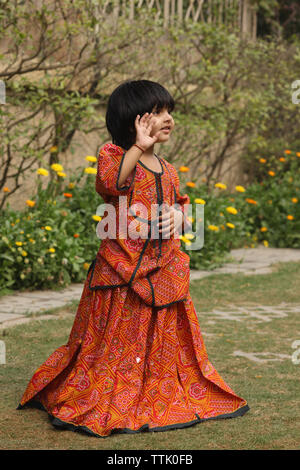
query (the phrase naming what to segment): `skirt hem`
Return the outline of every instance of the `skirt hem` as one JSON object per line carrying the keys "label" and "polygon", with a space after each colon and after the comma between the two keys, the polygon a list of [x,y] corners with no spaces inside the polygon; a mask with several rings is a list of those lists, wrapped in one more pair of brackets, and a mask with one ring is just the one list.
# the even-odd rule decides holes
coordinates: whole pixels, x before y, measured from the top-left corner
{"label": "skirt hem", "polygon": [[144,424],[137,430],[133,430],[129,428],[113,428],[109,434],[104,436],[96,433],[86,426],[77,425],[60,419],[55,417],[49,413],[42,403],[36,400],[31,400],[23,405],[19,404],[17,410],[27,407],[36,408],[47,412],[53,426],[57,427],[57,428],[69,430],[75,432],[82,432],[98,438],[106,438],[113,434],[135,434],[143,432],[162,432],[174,429],[178,429],[192,426],[198,423],[210,420],[227,419],[242,416],[248,411],[251,410],[247,403],[233,412],[207,418],[200,418],[196,412],[195,414],[198,419],[183,423],[176,423],[169,425],[150,428],[148,423]]}

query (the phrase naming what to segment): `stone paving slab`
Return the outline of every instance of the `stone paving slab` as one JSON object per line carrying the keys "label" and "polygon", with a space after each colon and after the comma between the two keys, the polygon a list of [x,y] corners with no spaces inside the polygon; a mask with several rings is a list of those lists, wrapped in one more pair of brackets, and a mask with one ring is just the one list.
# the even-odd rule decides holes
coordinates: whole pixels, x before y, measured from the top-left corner
{"label": "stone paving slab", "polygon": [[[55,308],[62,307],[74,300],[80,301],[83,289],[83,283],[70,284],[67,288],[57,291],[50,290],[18,292],[12,295],[0,297],[0,325],[12,325],[22,321],[29,313],[41,313],[46,310]],[[247,275],[251,275],[264,274],[272,272],[272,264],[277,262],[300,261],[300,249],[278,248],[268,248],[261,246],[257,248],[244,248],[231,250],[230,254],[234,259],[234,261],[212,271],[204,271],[191,270],[190,277],[191,281],[215,274],[222,273],[241,273]],[[47,316],[43,315],[44,319]]]}
{"label": "stone paving slab", "polygon": [[3,316],[10,314],[23,314],[34,313],[44,311],[50,309],[61,307],[74,300],[80,300],[83,289],[83,284],[76,283],[67,288],[57,291],[50,290],[21,292],[17,292],[16,294],[4,296],[0,298],[0,323]]}
{"label": "stone paving slab", "polygon": [[220,273],[241,273],[247,275],[264,274],[273,273],[272,264],[279,262],[288,262],[292,261],[296,262],[300,262],[300,249],[280,248],[273,248],[261,246],[257,248],[243,248],[231,250],[230,254],[235,260],[219,268],[217,268],[212,271],[200,271],[191,270],[190,277],[191,281]]}

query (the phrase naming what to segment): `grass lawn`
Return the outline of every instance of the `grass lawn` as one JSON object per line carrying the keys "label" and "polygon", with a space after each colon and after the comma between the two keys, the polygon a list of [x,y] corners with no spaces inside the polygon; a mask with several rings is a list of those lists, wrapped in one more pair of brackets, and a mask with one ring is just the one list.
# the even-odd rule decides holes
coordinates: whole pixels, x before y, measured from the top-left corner
{"label": "grass lawn", "polygon": [[[283,302],[300,306],[300,263],[277,263],[272,274],[249,276],[229,274],[212,275],[192,282],[190,291],[199,316],[199,322],[210,360],[220,374],[233,390],[248,401],[251,410],[240,418],[204,422],[191,427],[163,432],[113,435],[104,439],[92,437],[69,431],[58,430],[53,427],[44,411],[29,408],[22,410],[15,409],[28,382],[36,368],[59,346],[66,343],[74,318],[69,315],[60,319],[43,320],[35,319],[29,324],[12,327],[0,332],[0,339],[5,341],[7,353],[5,365],[0,365],[1,405],[0,449],[50,449],[161,450],[177,449],[181,450],[204,449],[300,449],[299,404],[299,390],[300,364],[292,363],[291,356],[294,351],[291,344],[296,340],[300,340],[300,311],[287,311],[280,316],[266,312],[261,316],[248,315],[247,305],[253,308],[261,305],[276,306]],[[239,306],[241,314],[228,319],[212,313],[212,310],[236,310]],[[251,359],[245,356],[235,355],[235,351],[254,354]],[[76,312],[76,304],[68,310]]]}

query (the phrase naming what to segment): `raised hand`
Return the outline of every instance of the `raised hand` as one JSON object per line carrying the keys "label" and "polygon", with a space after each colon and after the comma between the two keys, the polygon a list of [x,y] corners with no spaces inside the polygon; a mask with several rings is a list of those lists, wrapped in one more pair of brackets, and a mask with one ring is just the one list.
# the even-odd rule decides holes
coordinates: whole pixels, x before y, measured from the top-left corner
{"label": "raised hand", "polygon": [[158,132],[153,136],[150,135],[152,130],[153,124],[153,113],[145,113],[140,119],[140,115],[137,115],[135,120],[136,138],[136,144],[146,150],[154,144],[158,140],[158,136],[159,132]]}

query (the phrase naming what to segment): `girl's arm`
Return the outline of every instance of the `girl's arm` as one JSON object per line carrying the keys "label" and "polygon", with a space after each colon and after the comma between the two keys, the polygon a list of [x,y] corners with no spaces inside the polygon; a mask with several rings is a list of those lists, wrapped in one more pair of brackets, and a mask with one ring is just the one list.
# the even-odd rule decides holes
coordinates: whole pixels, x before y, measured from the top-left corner
{"label": "girl's arm", "polygon": [[[136,146],[134,145],[130,147],[130,148],[125,154],[122,166],[119,177],[119,186],[122,187],[125,182],[132,171],[136,165],[137,162],[140,158],[143,152]],[[139,145],[138,142],[137,145]]]}

